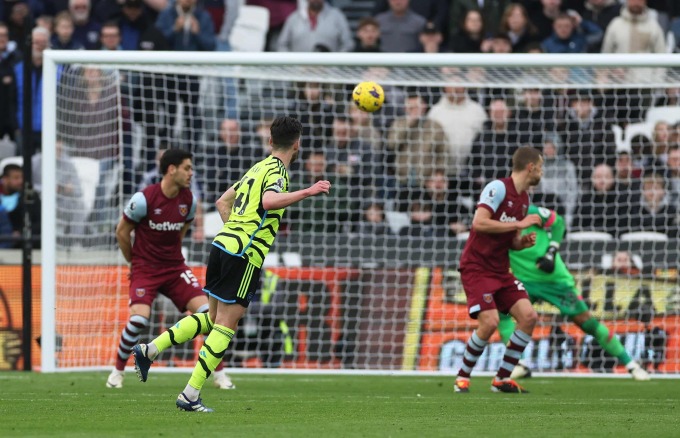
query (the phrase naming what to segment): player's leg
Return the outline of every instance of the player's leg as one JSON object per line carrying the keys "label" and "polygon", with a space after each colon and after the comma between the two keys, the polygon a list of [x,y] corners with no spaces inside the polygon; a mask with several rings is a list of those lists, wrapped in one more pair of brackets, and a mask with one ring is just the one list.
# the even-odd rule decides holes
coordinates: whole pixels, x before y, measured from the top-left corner
{"label": "player's leg", "polygon": [[573,322],[581,328],[586,333],[592,335],[604,350],[612,356],[617,358],[627,369],[635,380],[645,381],[650,380],[649,374],[635,361],[630,356],[618,338],[610,331],[608,327],[600,322],[591,315],[588,310],[577,315],[572,318]]}
{"label": "player's leg", "polygon": [[139,341],[142,332],[148,328],[151,309],[150,304],[140,303],[130,305],[130,315],[127,323],[121,334],[117,351],[116,362],[114,369],[107,379],[106,386],[110,388],[122,388],[123,384],[124,372],[125,367],[129,358],[132,353],[132,349]]}
{"label": "player's leg", "polygon": [[216,368],[222,359],[227,348],[236,331],[238,323],[244,314],[258,286],[261,270],[243,259],[224,252],[217,247],[213,247],[209,260],[205,291],[210,295],[210,316],[215,318],[213,328],[207,337],[199,353],[199,358],[188,384],[178,398],[176,404],[181,410],[202,412],[211,411],[203,405],[199,395],[205,381]]}
{"label": "player's leg", "polygon": [[509,340],[499,369],[492,383],[492,391],[499,392],[522,393],[527,391],[511,379],[510,375],[520,359],[524,350],[530,341],[533,330],[538,318],[537,314],[530,301],[523,284],[512,276],[508,275],[504,283],[504,288],[497,292],[495,297],[499,310],[510,313],[517,322],[516,327]]}
{"label": "player's leg", "polygon": [[501,284],[498,279],[480,272],[461,271],[461,279],[467,300],[468,311],[471,318],[478,320],[478,327],[472,334],[466,345],[462,365],[458,372],[454,387],[455,392],[469,393],[469,381],[472,370],[485,349],[489,339],[498,326],[499,317],[494,298],[493,292],[499,288]]}

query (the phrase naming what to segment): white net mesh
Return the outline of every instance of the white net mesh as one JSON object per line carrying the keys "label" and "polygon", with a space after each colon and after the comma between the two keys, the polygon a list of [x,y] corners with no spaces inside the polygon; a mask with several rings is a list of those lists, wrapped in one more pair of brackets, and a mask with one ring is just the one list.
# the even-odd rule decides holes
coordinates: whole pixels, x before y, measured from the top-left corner
{"label": "white net mesh", "polygon": [[[304,127],[301,160],[290,169],[293,190],[323,177],[333,182],[330,196],[309,199],[288,210],[268,263],[259,297],[253,302],[225,359],[228,366],[327,369],[457,371],[474,322],[468,318],[457,266],[480,190],[492,179],[509,174],[512,151],[525,144],[540,147],[545,155],[544,178],[531,200],[565,216],[569,233],[560,250],[593,314],[619,336],[633,359],[659,373],[680,373],[680,294],[677,287],[678,196],[680,192],[680,161],[676,124],[680,119],[678,68],[504,67],[332,67],[74,64],[61,66],[57,94],[58,193],[57,222],[58,265],[56,328],[58,368],[112,366],[121,332],[127,321],[128,282],[113,232],[125,202],[140,187],[157,181],[156,156],[160,148],[179,147],[193,151],[202,211],[185,243],[188,262],[202,281],[211,238],[222,226],[212,204],[254,161],[265,157],[269,123],[276,115],[298,116]],[[620,364],[553,307],[539,303],[541,319],[524,359],[540,371],[621,372]],[[358,111],[349,100],[353,86],[363,80],[377,81],[385,88],[386,104],[374,115]],[[182,316],[163,298],[154,305],[151,330],[142,339],[149,340]],[[193,366],[198,343],[166,351],[159,359],[161,366]],[[495,334],[476,370],[496,371],[504,348]]]}

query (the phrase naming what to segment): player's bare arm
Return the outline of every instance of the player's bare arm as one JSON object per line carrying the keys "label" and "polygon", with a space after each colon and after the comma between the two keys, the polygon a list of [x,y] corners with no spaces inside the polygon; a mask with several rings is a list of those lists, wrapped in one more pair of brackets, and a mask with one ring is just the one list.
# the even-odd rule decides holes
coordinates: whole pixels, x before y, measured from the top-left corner
{"label": "player's bare arm", "polygon": [[477,232],[491,234],[497,234],[520,230],[527,228],[532,225],[541,225],[541,217],[535,214],[526,216],[522,221],[516,222],[502,222],[492,219],[492,213],[489,209],[483,208],[477,208],[472,223],[472,228]]}
{"label": "player's bare arm", "polygon": [[116,228],[116,238],[120,249],[124,257],[129,264],[132,260],[132,239],[131,234],[135,228],[135,224],[128,221],[123,218],[121,218]]}
{"label": "player's bare arm", "polygon": [[180,232],[180,240],[183,241],[193,221],[189,222],[186,222],[182,228]]}
{"label": "player's bare arm", "polygon": [[267,191],[262,198],[262,205],[265,210],[275,210],[285,208],[304,199],[321,194],[328,194],[330,191],[331,185],[330,181],[322,180],[307,188],[289,193],[279,193],[272,191]]}
{"label": "player's bare arm", "polygon": [[236,192],[233,186],[223,193],[223,194],[216,202],[216,207],[219,214],[223,222],[225,223],[228,221],[233,205],[236,196]]}

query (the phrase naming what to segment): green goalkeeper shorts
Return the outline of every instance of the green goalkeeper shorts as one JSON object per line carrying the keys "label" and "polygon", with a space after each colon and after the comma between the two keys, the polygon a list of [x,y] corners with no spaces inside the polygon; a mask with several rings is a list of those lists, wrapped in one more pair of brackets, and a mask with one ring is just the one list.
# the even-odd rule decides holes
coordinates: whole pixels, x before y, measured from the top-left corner
{"label": "green goalkeeper shorts", "polygon": [[557,307],[562,315],[572,317],[588,311],[588,307],[577,288],[573,285],[566,283],[531,283],[523,282],[527,292],[532,302],[541,301],[547,302]]}

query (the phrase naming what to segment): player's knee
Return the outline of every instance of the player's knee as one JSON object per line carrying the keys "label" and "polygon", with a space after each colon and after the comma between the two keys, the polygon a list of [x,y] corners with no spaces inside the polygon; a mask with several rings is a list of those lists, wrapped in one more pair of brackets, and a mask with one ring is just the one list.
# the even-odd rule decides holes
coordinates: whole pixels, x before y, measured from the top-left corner
{"label": "player's knee", "polygon": [[130,316],[128,324],[136,328],[138,332],[140,332],[148,328],[150,324],[150,320],[146,317],[142,315],[134,314]]}
{"label": "player's knee", "polygon": [[491,334],[496,330],[499,324],[499,317],[497,312],[481,312],[478,319],[479,323],[479,327],[480,331],[484,332],[488,332]]}
{"label": "player's knee", "polygon": [[521,316],[518,320],[518,325],[522,328],[529,329],[533,329],[538,321],[538,315],[534,308],[530,308],[522,312]]}

